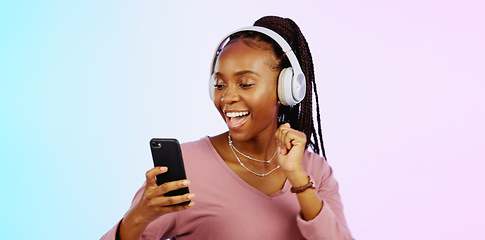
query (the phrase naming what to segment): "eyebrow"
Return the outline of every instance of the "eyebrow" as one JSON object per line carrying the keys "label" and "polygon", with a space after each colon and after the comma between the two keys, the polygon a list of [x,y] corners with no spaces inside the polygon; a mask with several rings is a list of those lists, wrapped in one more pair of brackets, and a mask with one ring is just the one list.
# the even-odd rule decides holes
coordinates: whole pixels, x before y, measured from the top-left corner
{"label": "eyebrow", "polygon": [[242,71],[237,72],[233,75],[239,76],[247,74],[251,74],[255,75],[259,77],[259,74],[253,71],[248,70],[244,70]]}
{"label": "eyebrow", "polygon": [[[251,74],[259,77],[261,76],[257,73],[253,71],[249,70],[241,70],[243,71],[239,71],[234,74],[234,76],[241,76],[247,74]],[[219,72],[216,72],[215,75],[222,76],[223,76],[223,74]]]}

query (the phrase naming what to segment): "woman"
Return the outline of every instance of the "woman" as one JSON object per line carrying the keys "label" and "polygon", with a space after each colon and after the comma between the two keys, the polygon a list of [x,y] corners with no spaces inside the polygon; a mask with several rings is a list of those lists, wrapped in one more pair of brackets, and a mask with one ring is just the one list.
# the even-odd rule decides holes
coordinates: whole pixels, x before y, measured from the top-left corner
{"label": "woman", "polygon": [[[318,102],[311,55],[307,44],[297,25],[291,19],[269,16],[257,20],[252,28],[236,31],[220,44],[214,58],[211,80],[211,96],[216,107],[227,124],[229,131],[213,137],[206,137],[198,141],[181,144],[188,180],[177,181],[157,186],[155,176],[166,172],[168,168],[153,168],[146,173],[146,182],[137,193],[130,209],[119,223],[101,239],[165,239],[173,237],[180,239],[352,239],[346,223],[336,181],[325,159],[321,130]],[[164,193],[189,186],[191,193],[173,197],[165,197]],[[316,98],[318,130],[315,130],[312,112],[313,92]],[[190,205],[174,205],[190,200]]]}

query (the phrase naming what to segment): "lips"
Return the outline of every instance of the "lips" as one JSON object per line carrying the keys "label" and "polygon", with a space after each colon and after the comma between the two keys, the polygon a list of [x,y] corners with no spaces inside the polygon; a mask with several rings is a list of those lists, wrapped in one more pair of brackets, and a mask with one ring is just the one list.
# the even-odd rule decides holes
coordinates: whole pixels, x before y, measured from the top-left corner
{"label": "lips", "polygon": [[229,128],[234,129],[236,129],[242,127],[247,120],[249,115],[249,111],[231,111],[229,112],[225,112],[226,118],[226,122]]}

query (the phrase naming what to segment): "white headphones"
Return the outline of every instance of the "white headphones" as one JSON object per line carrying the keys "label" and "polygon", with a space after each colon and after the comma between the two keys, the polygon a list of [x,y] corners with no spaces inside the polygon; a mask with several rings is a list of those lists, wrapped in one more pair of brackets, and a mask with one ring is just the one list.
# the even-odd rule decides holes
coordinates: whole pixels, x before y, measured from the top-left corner
{"label": "white headphones", "polygon": [[252,26],[250,27],[242,28],[228,34],[221,42],[217,48],[212,62],[211,75],[209,82],[209,91],[211,99],[214,100],[214,87],[215,83],[214,72],[217,59],[220,53],[229,40],[229,38],[232,34],[245,31],[255,31],[266,35],[274,40],[282,49],[289,60],[291,67],[285,68],[280,72],[278,80],[278,98],[282,105],[293,106],[302,101],[305,96],[306,90],[306,82],[304,74],[302,71],[297,58],[290,46],[279,34],[267,28],[256,26]]}

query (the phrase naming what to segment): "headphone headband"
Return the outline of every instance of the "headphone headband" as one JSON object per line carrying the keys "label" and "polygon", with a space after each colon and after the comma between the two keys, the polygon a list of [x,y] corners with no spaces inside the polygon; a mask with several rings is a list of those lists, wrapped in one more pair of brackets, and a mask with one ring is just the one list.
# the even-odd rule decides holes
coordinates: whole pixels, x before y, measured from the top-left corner
{"label": "headphone headband", "polygon": [[240,32],[249,31],[253,31],[261,33],[266,35],[274,40],[282,49],[282,50],[287,56],[294,70],[294,71],[298,70],[302,73],[302,71],[298,61],[291,47],[286,41],[286,40],[277,33],[270,29],[258,26],[251,26],[242,28],[241,28],[230,33],[225,36],[219,44],[216,50],[216,53],[212,62],[211,74],[214,72],[215,64],[218,56],[220,52],[230,39],[230,36],[236,33]]}

